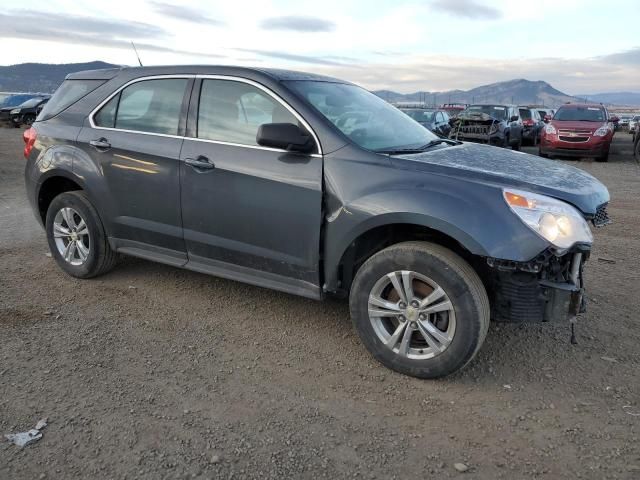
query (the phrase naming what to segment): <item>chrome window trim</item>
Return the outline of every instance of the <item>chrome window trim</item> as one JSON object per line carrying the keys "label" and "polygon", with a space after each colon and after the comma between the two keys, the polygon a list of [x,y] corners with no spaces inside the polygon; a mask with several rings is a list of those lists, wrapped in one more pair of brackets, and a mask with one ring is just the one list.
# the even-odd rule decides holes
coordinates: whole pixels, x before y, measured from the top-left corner
{"label": "chrome window trim", "polygon": [[187,74],[168,74],[166,75],[157,75],[140,77],[133,79],[121,86],[110,95],[91,111],[88,117],[91,128],[98,130],[114,131],[147,135],[187,140],[247,148],[286,153],[292,153],[287,150],[256,145],[249,145],[215,140],[203,139],[195,137],[157,133],[123,129],[112,127],[105,127],[97,126],[94,121],[94,117],[104,105],[126,88],[131,85],[142,81],[162,79],[207,79],[236,81],[251,85],[263,91],[287,109],[311,134],[317,146],[318,152],[309,155],[313,157],[322,157],[322,147],[316,134],[307,121],[291,106],[274,92],[258,82],[248,79],[240,77],[225,75]]}

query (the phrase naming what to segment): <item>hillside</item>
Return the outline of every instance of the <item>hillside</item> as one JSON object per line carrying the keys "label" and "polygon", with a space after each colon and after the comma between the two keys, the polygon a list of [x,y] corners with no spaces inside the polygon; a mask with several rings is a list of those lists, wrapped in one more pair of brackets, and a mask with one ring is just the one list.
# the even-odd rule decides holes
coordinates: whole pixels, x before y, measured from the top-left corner
{"label": "hillside", "polygon": [[456,103],[486,103],[541,104],[555,106],[571,101],[576,102],[577,98],[564,93],[554,88],[545,81],[530,81],[523,78],[476,87],[470,90],[456,90],[440,92],[417,92],[409,94],[402,94],[388,90],[383,90],[374,92],[382,98],[391,102],[425,102],[429,104]]}
{"label": "hillside", "polygon": [[589,101],[600,102],[607,104],[623,105],[630,106],[640,106],[640,93],[632,92],[614,92],[612,93],[608,93],[586,94],[581,96],[587,97]]}
{"label": "hillside", "polygon": [[63,64],[50,64],[28,63],[6,66],[0,66],[0,91],[13,92],[35,92],[50,93],[54,91],[69,73],[80,71],[114,67],[115,65],[99,61],[94,62]]}

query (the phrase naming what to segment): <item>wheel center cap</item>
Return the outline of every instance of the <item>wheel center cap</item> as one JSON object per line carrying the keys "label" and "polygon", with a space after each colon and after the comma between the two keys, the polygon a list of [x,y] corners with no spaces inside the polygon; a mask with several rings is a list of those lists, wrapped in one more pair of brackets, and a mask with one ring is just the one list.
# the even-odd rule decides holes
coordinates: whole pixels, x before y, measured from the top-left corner
{"label": "wheel center cap", "polygon": [[74,231],[75,232],[71,232],[71,238],[73,241],[77,241],[78,240],[78,236],[76,232]]}
{"label": "wheel center cap", "polygon": [[409,321],[415,321],[417,320],[419,315],[419,311],[418,309],[411,306],[408,306],[406,310],[406,316]]}

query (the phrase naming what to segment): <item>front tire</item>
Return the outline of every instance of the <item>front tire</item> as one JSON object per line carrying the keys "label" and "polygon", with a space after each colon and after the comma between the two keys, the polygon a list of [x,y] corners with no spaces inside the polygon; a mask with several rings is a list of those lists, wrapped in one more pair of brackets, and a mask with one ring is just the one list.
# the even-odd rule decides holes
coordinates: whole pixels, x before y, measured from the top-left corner
{"label": "front tire", "polygon": [[350,296],[350,308],[353,324],[366,348],[382,364],[398,372],[421,378],[436,378],[448,375],[464,367],[475,357],[486,336],[489,325],[489,301],[481,280],[468,263],[451,251],[439,245],[425,242],[405,242],[388,247],[369,258],[358,271],[352,286]]}
{"label": "front tire", "polygon": [[72,191],[63,193],[55,197],[48,208],[46,218],[46,231],[48,243],[53,257],[60,268],[70,275],[79,278],[91,278],[105,273],[114,267],[117,257],[116,252],[111,249],[102,223],[96,210],[83,191]]}

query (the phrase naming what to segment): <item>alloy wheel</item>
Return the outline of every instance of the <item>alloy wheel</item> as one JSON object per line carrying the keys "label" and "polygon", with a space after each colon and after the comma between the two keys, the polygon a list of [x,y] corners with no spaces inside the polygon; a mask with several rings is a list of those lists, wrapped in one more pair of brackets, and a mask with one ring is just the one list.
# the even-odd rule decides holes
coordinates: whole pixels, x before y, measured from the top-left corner
{"label": "alloy wheel", "polygon": [[421,360],[435,357],[443,352],[450,346],[456,331],[456,319],[452,302],[444,290],[431,278],[413,271],[394,271],[380,278],[375,284],[370,293],[368,303],[368,316],[376,335],[386,346],[400,356],[412,359]]}
{"label": "alloy wheel", "polygon": [[89,255],[91,247],[91,241],[88,228],[84,220],[76,210],[68,207],[64,207],[59,210],[54,217],[53,226],[53,234],[56,246],[62,258],[68,263],[75,266],[82,265],[87,259]]}

